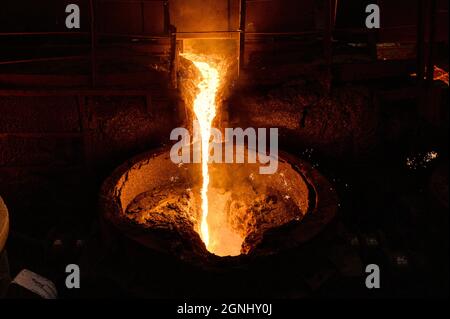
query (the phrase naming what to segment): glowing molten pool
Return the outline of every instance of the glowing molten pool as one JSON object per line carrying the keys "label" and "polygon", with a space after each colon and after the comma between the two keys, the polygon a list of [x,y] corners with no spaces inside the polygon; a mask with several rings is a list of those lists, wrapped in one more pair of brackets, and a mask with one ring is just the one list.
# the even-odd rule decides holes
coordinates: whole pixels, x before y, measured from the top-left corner
{"label": "glowing molten pool", "polygon": [[170,148],[164,148],[140,155],[123,164],[106,180],[102,189],[100,205],[103,218],[128,237],[154,251],[166,253],[186,261],[204,263],[215,262],[217,256],[233,256],[238,259],[243,255],[251,256],[273,254],[278,251],[294,247],[312,238],[331,221],[337,211],[337,198],[332,186],[321,174],[307,163],[286,153],[280,152],[278,172],[271,175],[258,174],[259,164],[243,163],[221,164],[209,163],[210,182],[208,195],[210,211],[208,218],[210,229],[210,239],[213,251],[207,249],[199,234],[201,219],[201,191],[203,179],[201,175],[201,164],[177,165],[170,160]]}

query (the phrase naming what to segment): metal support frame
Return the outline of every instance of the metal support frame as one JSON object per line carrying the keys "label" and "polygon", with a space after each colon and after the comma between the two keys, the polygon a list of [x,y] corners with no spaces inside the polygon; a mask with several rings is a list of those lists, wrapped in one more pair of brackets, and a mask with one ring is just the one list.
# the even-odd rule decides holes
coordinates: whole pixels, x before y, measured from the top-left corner
{"label": "metal support frame", "polygon": [[417,78],[419,87],[422,86],[425,75],[425,37],[426,21],[425,17],[426,7],[426,0],[418,0],[417,24],[417,52],[416,57],[417,55]]}
{"label": "metal support frame", "polygon": [[247,36],[296,36],[319,35],[323,36],[324,55],[327,65],[331,67],[332,61],[332,44],[335,21],[337,12],[338,0],[325,0],[325,31],[313,31],[281,32],[246,32],[246,18],[247,2],[268,1],[266,0],[240,0],[240,35],[239,48],[240,52],[239,57],[239,64],[240,68],[245,68],[245,42]]}
{"label": "metal support frame", "polygon": [[96,37],[95,12],[96,12],[95,7],[94,0],[89,0],[90,14],[90,23],[91,51],[91,76],[92,86],[94,87],[96,86],[97,72],[97,68],[96,49],[97,41]]}
{"label": "metal support frame", "polygon": [[437,0],[431,0],[430,6],[429,17],[429,34],[428,38],[429,42],[428,58],[426,71],[426,75],[427,85],[430,86],[432,85],[434,78],[434,58],[435,50],[436,32],[437,22],[436,24],[437,8]]}
{"label": "metal support frame", "polygon": [[[85,59],[90,61],[91,69],[90,75],[92,88],[98,85],[98,57],[97,50],[99,37],[111,37],[134,38],[148,39],[169,38],[172,33],[170,25],[168,0],[89,0],[90,23],[90,28],[89,32],[79,32],[75,31],[59,32],[0,32],[0,37],[4,36],[8,37],[15,36],[62,36],[66,37],[79,36],[87,36],[90,40],[90,53],[86,55],[49,57],[0,61],[0,65],[49,61],[59,61]],[[122,34],[98,32],[96,14],[98,11],[98,2],[135,3],[139,3],[141,4],[143,24],[142,34],[138,35],[132,34]],[[146,2],[164,2],[164,28],[165,34],[146,35],[144,27],[144,6]]]}
{"label": "metal support frame", "polygon": [[332,46],[333,34],[334,27],[337,7],[337,0],[326,0],[325,24],[324,46],[324,50],[326,62],[329,67],[332,63],[332,58],[333,50]]}
{"label": "metal support frame", "polygon": [[246,1],[248,0],[240,0],[240,9],[239,18],[240,16],[239,27],[240,31],[239,36],[239,70],[243,68],[244,66],[245,60],[244,62],[245,54],[245,45],[246,23],[246,5],[247,7]]}
{"label": "metal support frame", "polygon": [[435,46],[437,27],[436,19],[438,11],[437,10],[437,0],[418,0],[417,46],[417,78],[419,87],[422,87],[426,83],[427,86],[431,86],[434,78],[434,64]]}

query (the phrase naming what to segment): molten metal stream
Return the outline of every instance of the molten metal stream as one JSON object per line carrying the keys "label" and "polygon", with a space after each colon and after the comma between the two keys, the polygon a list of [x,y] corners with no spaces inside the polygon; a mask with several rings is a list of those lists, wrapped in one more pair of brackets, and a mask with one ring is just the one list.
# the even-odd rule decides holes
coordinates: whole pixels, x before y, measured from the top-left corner
{"label": "molten metal stream", "polygon": [[201,137],[202,179],[201,195],[202,205],[202,218],[200,228],[200,235],[208,250],[210,249],[209,228],[207,219],[208,215],[208,198],[209,174],[208,166],[209,154],[209,144],[211,133],[212,122],[216,115],[216,96],[219,85],[219,71],[206,62],[200,61],[200,57],[189,54],[183,54],[184,57],[192,62],[200,72],[202,76],[202,80],[198,85],[199,92],[194,101],[194,105],[193,109],[199,124]]}

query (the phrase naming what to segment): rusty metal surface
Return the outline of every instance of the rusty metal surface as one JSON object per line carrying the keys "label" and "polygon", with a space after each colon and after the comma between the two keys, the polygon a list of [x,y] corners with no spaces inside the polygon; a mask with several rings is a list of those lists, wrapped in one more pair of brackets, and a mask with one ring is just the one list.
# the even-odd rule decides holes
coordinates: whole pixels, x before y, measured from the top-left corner
{"label": "rusty metal surface", "polygon": [[2,252],[8,236],[9,228],[9,217],[7,208],[3,201],[1,197],[0,198],[0,255]]}

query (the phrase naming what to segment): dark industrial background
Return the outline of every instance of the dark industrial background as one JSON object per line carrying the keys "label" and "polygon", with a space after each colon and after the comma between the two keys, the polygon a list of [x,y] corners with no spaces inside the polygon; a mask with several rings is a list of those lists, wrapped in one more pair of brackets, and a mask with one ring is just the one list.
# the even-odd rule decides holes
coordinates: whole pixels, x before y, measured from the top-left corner
{"label": "dark industrial background", "polygon": [[[281,147],[313,163],[337,185],[342,202],[340,245],[357,251],[355,258],[363,261],[377,259],[389,265],[393,283],[387,295],[440,296],[448,293],[448,211],[448,168],[446,163],[448,152],[448,80],[437,80],[437,71],[448,72],[448,1],[439,0],[351,1],[325,0],[111,0],[35,1],[18,0],[1,4],[0,17],[0,192],[10,210],[11,232],[8,245],[12,274],[26,267],[51,276],[52,269],[77,255],[81,246],[95,231],[97,193],[102,182],[121,162],[139,153],[168,143],[170,131],[185,121],[179,90],[178,56],[184,38],[234,39],[238,46],[239,77],[231,83],[232,93],[227,102],[226,121],[230,126],[279,127]],[[381,28],[369,30],[365,27],[365,6],[374,1],[381,7]],[[65,6],[70,3],[80,4],[81,29],[65,29]],[[433,150],[440,155],[434,163],[422,165],[420,157]],[[413,157],[419,164],[412,168],[406,162]],[[435,178],[445,180],[436,188]]]}

